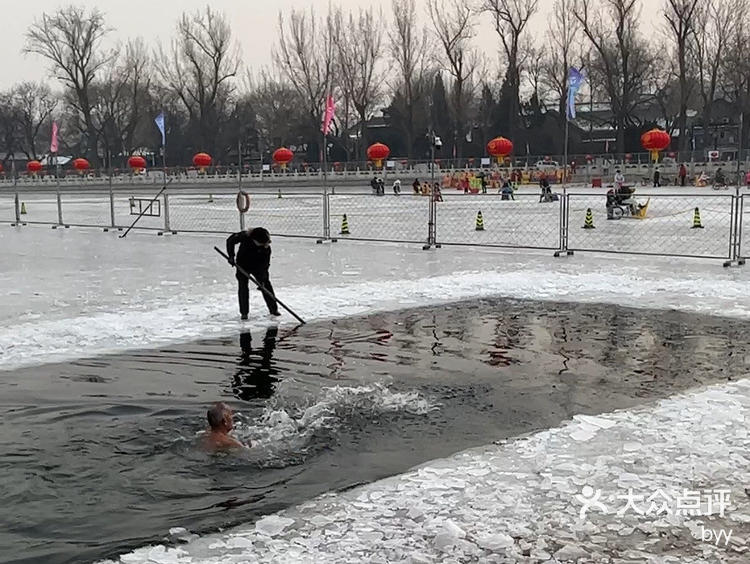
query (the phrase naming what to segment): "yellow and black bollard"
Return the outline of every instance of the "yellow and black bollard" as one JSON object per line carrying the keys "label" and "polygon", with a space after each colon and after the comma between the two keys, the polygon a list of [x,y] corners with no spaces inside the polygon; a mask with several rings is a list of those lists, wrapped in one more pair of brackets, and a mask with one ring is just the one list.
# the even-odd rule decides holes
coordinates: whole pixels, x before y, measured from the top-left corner
{"label": "yellow and black bollard", "polygon": [[343,235],[350,235],[349,225],[348,222],[347,215],[343,214],[341,231],[340,234]]}
{"label": "yellow and black bollard", "polygon": [[22,215],[26,215],[27,213],[25,202],[23,202],[21,203],[21,207],[20,214]]}
{"label": "yellow and black bollard", "polygon": [[586,229],[595,229],[593,217],[593,214],[591,208],[587,208],[584,226],[581,228]]}
{"label": "yellow and black bollard", "polygon": [[476,219],[475,230],[478,231],[484,231],[484,223],[483,216],[481,210],[479,210],[477,214]]}
{"label": "yellow and black bollard", "polygon": [[700,211],[698,207],[697,206],[694,210],[694,215],[692,229],[703,229],[704,227],[702,224],[701,220]]}

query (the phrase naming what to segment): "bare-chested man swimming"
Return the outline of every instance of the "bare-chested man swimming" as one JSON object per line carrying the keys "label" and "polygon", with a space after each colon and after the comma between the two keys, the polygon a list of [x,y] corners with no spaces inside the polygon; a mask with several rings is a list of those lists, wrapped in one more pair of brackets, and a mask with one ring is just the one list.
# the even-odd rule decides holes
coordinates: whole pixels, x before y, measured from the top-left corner
{"label": "bare-chested man swimming", "polygon": [[207,418],[209,427],[202,439],[205,449],[214,451],[237,448],[246,448],[251,445],[245,445],[233,437],[229,434],[233,427],[233,413],[230,407],[224,403],[219,402],[213,405],[207,412]]}

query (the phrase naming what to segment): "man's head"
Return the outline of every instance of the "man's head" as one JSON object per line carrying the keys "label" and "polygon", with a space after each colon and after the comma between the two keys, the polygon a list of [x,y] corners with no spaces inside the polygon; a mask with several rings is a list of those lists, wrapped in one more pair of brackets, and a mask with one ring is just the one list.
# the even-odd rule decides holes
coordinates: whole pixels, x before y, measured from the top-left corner
{"label": "man's head", "polygon": [[222,402],[220,402],[213,405],[207,412],[207,420],[212,431],[225,432],[230,432],[233,428],[233,413],[230,407]]}
{"label": "man's head", "polygon": [[270,233],[265,228],[259,227],[255,227],[250,232],[250,238],[256,245],[267,248],[270,247],[271,242]]}

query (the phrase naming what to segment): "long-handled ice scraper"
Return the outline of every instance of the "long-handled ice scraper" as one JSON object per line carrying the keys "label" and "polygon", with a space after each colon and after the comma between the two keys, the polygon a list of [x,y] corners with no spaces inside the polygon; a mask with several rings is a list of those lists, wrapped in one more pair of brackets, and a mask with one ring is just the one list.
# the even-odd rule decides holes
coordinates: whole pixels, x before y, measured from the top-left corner
{"label": "long-handled ice scraper", "polygon": [[[260,285],[258,281],[249,273],[236,263],[235,266],[239,272],[255,284],[258,289],[268,296],[272,298],[302,324],[307,323],[299,316],[274,295],[270,293],[267,289]],[[215,245],[214,248],[225,260],[229,261],[229,256],[217,247]]]}

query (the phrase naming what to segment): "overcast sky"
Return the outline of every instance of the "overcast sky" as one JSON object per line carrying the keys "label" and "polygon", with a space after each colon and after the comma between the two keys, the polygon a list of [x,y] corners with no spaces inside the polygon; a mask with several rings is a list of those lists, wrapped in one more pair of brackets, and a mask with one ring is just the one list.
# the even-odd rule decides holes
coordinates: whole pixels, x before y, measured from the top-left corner
{"label": "overcast sky", "polygon": [[[276,24],[279,10],[288,11],[293,7],[300,8],[313,6],[320,13],[325,13],[330,0],[210,0],[211,7],[222,11],[231,19],[234,34],[241,46],[245,64],[254,69],[271,63],[271,50],[276,41]],[[206,0],[78,0],[77,5],[96,6],[105,13],[108,24],[114,29],[107,40],[111,42],[141,36],[152,46],[171,37],[177,17],[183,12],[204,8]],[[36,55],[22,55],[25,32],[36,17],[71,3],[59,0],[34,0],[30,5],[14,2],[14,10],[5,10],[4,31],[0,36],[0,50],[4,55],[0,77],[0,88],[4,89],[19,81],[43,79],[48,73],[48,65]],[[496,60],[499,41],[492,28],[489,14],[480,18],[479,34],[476,43],[492,62]],[[548,15],[555,0],[539,0],[541,10],[531,25],[532,33],[541,34],[546,33]],[[348,7],[381,6],[385,15],[390,19],[391,0],[341,0],[340,4]],[[656,0],[645,0],[643,14],[646,27],[651,27],[659,17],[660,2]],[[417,0],[424,10],[427,2]]]}

